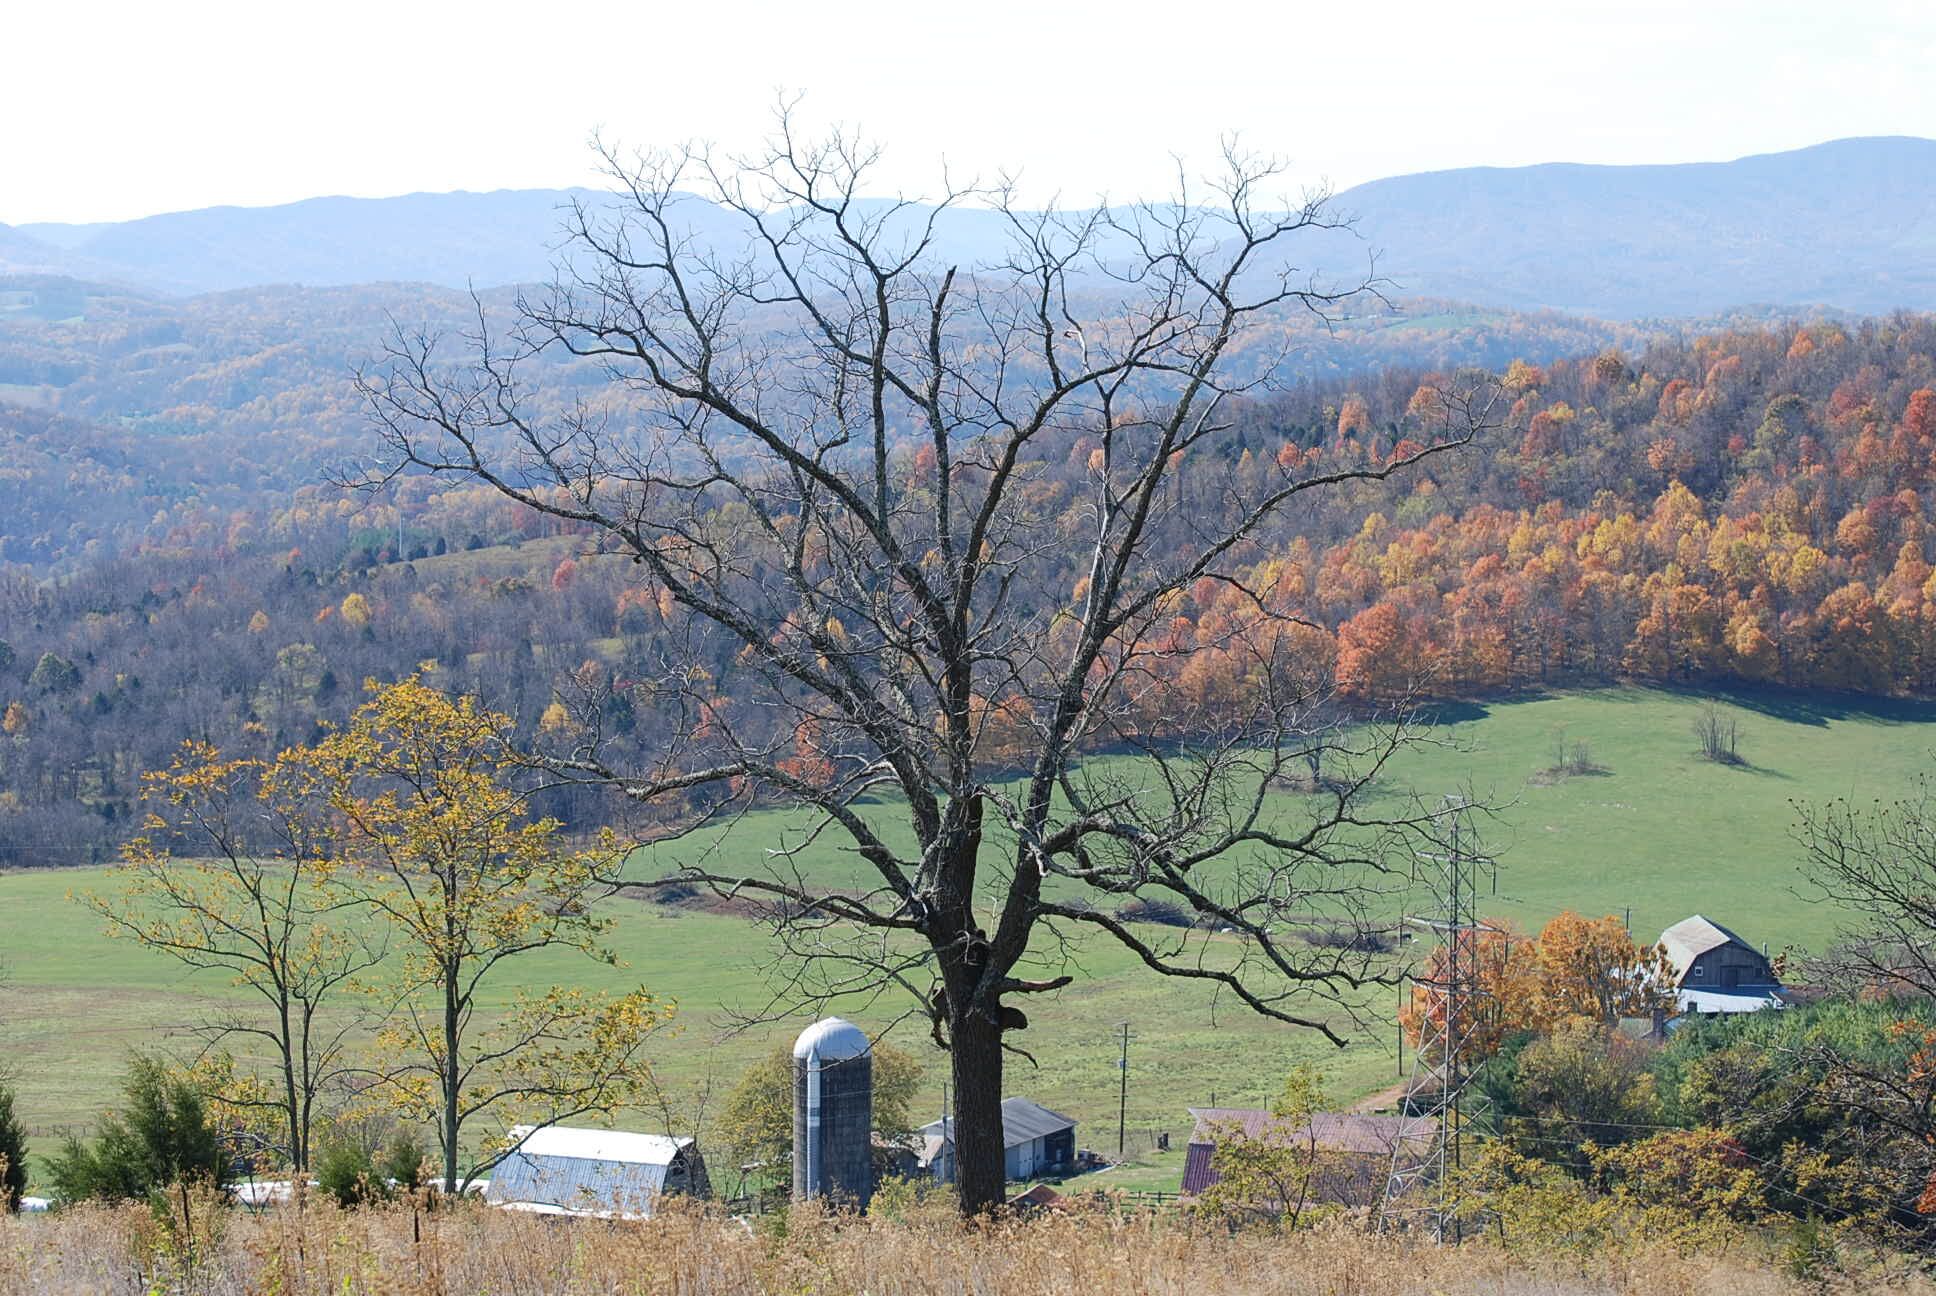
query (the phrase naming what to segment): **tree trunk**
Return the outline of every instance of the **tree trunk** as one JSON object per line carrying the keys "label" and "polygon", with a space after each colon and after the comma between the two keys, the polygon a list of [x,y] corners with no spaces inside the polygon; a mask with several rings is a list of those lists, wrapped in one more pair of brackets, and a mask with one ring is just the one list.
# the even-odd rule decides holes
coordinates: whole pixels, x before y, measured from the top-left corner
{"label": "tree trunk", "polygon": [[289,1140],[289,1154],[293,1169],[299,1177],[306,1174],[308,1168],[307,1145],[298,1098],[289,1004],[285,996],[278,1004],[280,1028],[278,1042],[280,1050]]}
{"label": "tree trunk", "polygon": [[954,1093],[954,1130],[957,1186],[963,1215],[981,1215],[1002,1205],[1005,1199],[1005,1150],[1001,1110],[1003,1057],[1000,1026],[973,1009],[958,1015],[951,1028],[951,1064]]}
{"label": "tree trunk", "polygon": [[444,1160],[443,1190],[454,1195],[459,1191],[458,1172],[458,1146],[460,1101],[458,1056],[461,1010],[454,991],[455,977],[454,973],[447,975],[444,1032],[445,1057],[442,1077],[442,1125]]}

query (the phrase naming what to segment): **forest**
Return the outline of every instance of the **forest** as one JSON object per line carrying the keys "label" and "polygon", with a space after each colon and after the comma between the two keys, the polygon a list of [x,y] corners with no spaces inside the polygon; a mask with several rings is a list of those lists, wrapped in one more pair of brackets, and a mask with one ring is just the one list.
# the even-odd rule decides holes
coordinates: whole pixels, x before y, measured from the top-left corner
{"label": "forest", "polygon": [[[487,290],[476,297],[427,285],[374,284],[340,288],[256,287],[174,301],[55,277],[0,276],[0,476],[9,498],[0,518],[0,560],[46,572],[69,572],[103,558],[181,543],[182,535],[287,508],[291,493],[368,454],[374,442],[354,377],[378,352],[392,323],[450,336],[511,326],[518,290]],[[1517,312],[1413,298],[1395,310],[1375,301],[1357,304],[1331,326],[1286,313],[1253,329],[1247,345],[1259,364],[1287,345],[1299,355],[1299,372],[1315,379],[1367,373],[1389,366],[1505,365],[1515,358],[1546,359],[1637,342],[1649,335],[1639,328],[1543,312]],[[542,354],[532,364],[558,377],[549,399],[608,398],[597,366]]]}
{"label": "forest", "polygon": [[[1351,705],[1417,695],[1454,698],[1615,681],[1733,681],[1796,688],[1923,695],[1936,687],[1936,582],[1929,514],[1936,482],[1936,317],[1902,314],[1876,320],[1745,326],[1627,349],[1598,345],[1572,358],[1500,361],[1498,415],[1476,444],[1383,483],[1363,482],[1278,517],[1240,554],[1247,582],[1203,581],[1169,609],[1165,634],[1190,653],[1180,681],[1206,724],[1239,692],[1262,624],[1248,590],[1302,621],[1299,656]],[[756,717],[691,717],[665,663],[690,658],[698,630],[624,561],[597,553],[589,539],[472,484],[408,475],[370,496],[316,484],[306,468],[366,444],[348,380],[322,377],[331,363],[311,351],[307,360],[240,362],[231,377],[307,433],[246,433],[249,414],[184,413],[182,379],[157,377],[153,405],[199,430],[159,440],[151,428],[100,430],[96,452],[77,461],[51,454],[89,410],[78,395],[53,411],[0,404],[13,472],[0,608],[0,864],[82,863],[109,858],[127,834],[142,771],[163,766],[183,738],[203,738],[236,755],[265,755],[314,737],[358,702],[365,678],[395,679],[434,661],[451,687],[479,694],[539,745],[597,726],[602,741],[646,754],[669,725]],[[1419,434],[1421,393],[1446,376],[1416,362],[1311,381],[1245,405],[1224,434],[1180,465],[1172,520],[1214,511],[1225,488],[1272,476],[1388,462]],[[1042,445],[1027,478],[1031,506],[1074,527],[1096,444],[1074,431]],[[1078,553],[1038,558],[1017,597],[1046,614],[1081,597]],[[623,812],[591,790],[553,789],[540,804],[581,831]],[[162,501],[139,453],[217,485]],[[113,326],[166,352],[180,323],[146,321],[137,303]],[[893,466],[911,491],[935,471],[932,452],[910,444]],[[1028,736],[991,714],[981,732],[995,759]],[[729,683],[735,656],[720,643],[708,669]],[[26,376],[19,347],[0,351],[10,382]],[[49,351],[36,374],[59,379],[62,352]]]}

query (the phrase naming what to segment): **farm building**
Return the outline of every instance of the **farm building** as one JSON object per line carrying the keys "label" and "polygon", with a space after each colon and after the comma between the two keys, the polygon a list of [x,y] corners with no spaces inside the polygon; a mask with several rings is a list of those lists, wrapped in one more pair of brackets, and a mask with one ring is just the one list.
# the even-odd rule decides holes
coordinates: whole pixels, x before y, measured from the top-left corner
{"label": "farm building", "polygon": [[521,1141],[517,1149],[495,1167],[485,1195],[488,1203],[508,1209],[550,1214],[632,1218],[650,1218],[661,1195],[682,1194],[703,1198],[711,1194],[704,1163],[693,1139],[606,1130],[554,1126],[534,1131],[528,1126],[513,1127],[509,1137]]}
{"label": "farm building", "polygon": [[[1066,1172],[1074,1167],[1076,1121],[1024,1098],[1010,1098],[1002,1102],[1006,1176],[1010,1181]],[[952,1118],[931,1122],[922,1128],[923,1146],[918,1165],[940,1183],[953,1182],[955,1173]]]}
{"label": "farm building", "polygon": [[1350,1113],[1318,1113],[1308,1123],[1294,1127],[1267,1110],[1236,1108],[1188,1108],[1195,1125],[1187,1148],[1182,1187],[1185,1196],[1196,1196],[1218,1181],[1214,1158],[1218,1141],[1240,1130],[1242,1138],[1275,1137],[1300,1150],[1307,1148],[1322,1159],[1311,1188],[1313,1200],[1335,1205],[1372,1206],[1383,1193],[1395,1160],[1402,1166],[1423,1156],[1436,1132],[1436,1122],[1423,1117]]}
{"label": "farm building", "polygon": [[1683,1013],[1735,1013],[1788,1006],[1769,959],[1737,934],[1698,913],[1667,928],[1658,941],[1673,968],[1679,1009]]}

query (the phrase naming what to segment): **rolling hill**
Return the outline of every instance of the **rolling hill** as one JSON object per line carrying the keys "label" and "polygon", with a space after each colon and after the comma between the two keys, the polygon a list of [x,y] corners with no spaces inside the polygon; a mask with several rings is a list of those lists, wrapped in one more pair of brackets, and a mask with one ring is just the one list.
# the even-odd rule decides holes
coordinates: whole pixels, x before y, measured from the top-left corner
{"label": "rolling hill", "polygon": [[[1379,269],[1405,292],[1515,309],[1551,309],[1616,319],[1709,315],[1743,305],[1833,308],[1863,312],[1936,306],[1936,141],[1905,137],[1849,139],[1727,162],[1647,166],[1547,165],[1449,170],[1377,180],[1339,194],[1341,208],[1358,216],[1357,234],[1298,242],[1300,263],[1348,274],[1361,270],[1368,252],[1379,251]],[[575,199],[600,200],[587,190],[509,190],[365,199],[330,197],[265,208],[220,207],[107,224],[0,226],[0,272],[65,273],[176,295],[279,283],[321,286],[390,281],[488,287],[543,278],[558,240],[562,210]],[[991,210],[957,209],[940,224],[937,256],[964,265],[987,260],[1001,245],[1004,218]],[[696,200],[685,213],[702,245],[725,238],[723,214]]]}

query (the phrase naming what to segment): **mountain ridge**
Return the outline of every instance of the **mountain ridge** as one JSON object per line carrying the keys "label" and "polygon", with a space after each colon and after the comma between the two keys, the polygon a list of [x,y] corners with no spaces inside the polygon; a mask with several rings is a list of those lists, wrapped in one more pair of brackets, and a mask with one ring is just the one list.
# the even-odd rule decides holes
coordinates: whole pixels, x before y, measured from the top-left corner
{"label": "mountain ridge", "polygon": [[[1870,312],[1936,308],[1936,139],[1868,135],[1726,161],[1619,165],[1558,161],[1519,167],[1452,168],[1373,180],[1337,194],[1338,209],[1357,215],[1356,233],[1308,239],[1296,251],[1322,269],[1351,275],[1376,248],[1380,272],[1404,292],[1514,309],[1542,309],[1615,319],[1709,315],[1747,304]],[[222,206],[111,223],[0,225],[0,272],[58,273],[178,296],[279,283],[332,286],[377,282],[422,282],[450,288],[492,287],[546,278],[560,235],[561,211],[574,199],[602,202],[611,196],[587,189],[501,189],[364,198],[324,196],[272,207]],[[1000,235],[1000,213],[963,207],[947,213],[937,254],[963,264],[983,259]],[[724,237],[723,214],[697,201],[688,212],[707,239]]]}

